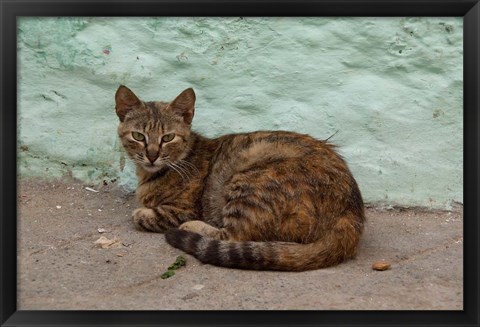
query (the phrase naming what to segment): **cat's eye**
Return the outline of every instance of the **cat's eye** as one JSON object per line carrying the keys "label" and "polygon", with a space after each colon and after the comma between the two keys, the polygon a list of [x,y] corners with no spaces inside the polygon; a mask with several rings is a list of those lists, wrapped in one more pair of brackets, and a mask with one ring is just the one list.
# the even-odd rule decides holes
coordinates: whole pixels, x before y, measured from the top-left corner
{"label": "cat's eye", "polygon": [[138,132],[132,132],[132,136],[135,140],[139,141],[143,141],[145,140],[145,136],[142,134]]}
{"label": "cat's eye", "polygon": [[175,134],[171,133],[172,134],[167,134],[162,137],[162,141],[165,142],[169,142],[173,140],[175,136]]}

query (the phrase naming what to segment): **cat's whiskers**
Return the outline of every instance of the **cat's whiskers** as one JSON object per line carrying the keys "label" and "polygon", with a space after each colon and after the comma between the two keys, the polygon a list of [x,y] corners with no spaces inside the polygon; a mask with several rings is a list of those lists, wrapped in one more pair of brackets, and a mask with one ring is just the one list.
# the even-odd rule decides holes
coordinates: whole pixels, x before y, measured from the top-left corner
{"label": "cat's whiskers", "polygon": [[131,158],[131,159],[134,163],[143,164],[144,162],[144,158],[142,154],[140,153],[135,153]]}
{"label": "cat's whiskers", "polygon": [[183,159],[179,161],[178,160],[177,165],[181,166],[186,169],[190,169],[194,170],[194,171],[197,175],[199,172],[198,168],[193,164]]}
{"label": "cat's whiskers", "polygon": [[[166,159],[166,165],[177,172],[185,181],[185,177],[189,182],[194,175],[194,174],[188,170],[191,167],[185,167],[184,163],[186,163],[186,161],[182,160],[175,162],[171,161],[169,155],[162,159]],[[191,166],[196,169],[196,170],[198,174],[198,170],[192,163]]]}
{"label": "cat's whiskers", "polygon": [[144,160],[142,156],[143,155],[137,154],[134,155],[136,156],[131,157],[131,159],[135,164],[139,164],[140,165],[144,164]]}
{"label": "cat's whiskers", "polygon": [[174,166],[183,172],[187,177],[188,175],[188,179],[191,180],[192,176],[193,178],[195,174],[190,171],[189,168],[190,167],[186,167],[183,165],[179,163],[181,162],[176,162],[172,164],[176,165]]}
{"label": "cat's whiskers", "polygon": [[168,166],[169,159],[168,155],[167,157],[159,158],[155,161],[155,164],[150,164],[150,166],[146,160],[145,161],[145,156],[141,153],[134,153],[132,157],[129,158],[136,164],[140,166],[142,166],[149,170],[154,169],[159,169],[163,166],[166,165]]}
{"label": "cat's whiskers", "polygon": [[164,157],[162,158],[158,158],[156,162],[155,160],[156,163],[161,164],[166,164],[169,160],[168,158],[170,157]]}
{"label": "cat's whiskers", "polygon": [[176,164],[170,161],[167,161],[166,164],[167,166],[179,174],[184,182],[186,181],[189,182],[190,180],[189,176],[184,173]]}
{"label": "cat's whiskers", "polygon": [[187,171],[190,176],[193,177],[199,174],[199,170],[193,165],[188,165],[189,163],[185,161],[181,160],[182,161],[177,162],[177,165],[181,166],[185,171]]}
{"label": "cat's whiskers", "polygon": [[179,174],[183,181],[190,181],[190,180],[183,172],[179,170],[179,166],[178,168],[170,159],[170,156],[165,156],[167,157],[162,158],[162,163],[165,163],[165,165],[173,170]]}

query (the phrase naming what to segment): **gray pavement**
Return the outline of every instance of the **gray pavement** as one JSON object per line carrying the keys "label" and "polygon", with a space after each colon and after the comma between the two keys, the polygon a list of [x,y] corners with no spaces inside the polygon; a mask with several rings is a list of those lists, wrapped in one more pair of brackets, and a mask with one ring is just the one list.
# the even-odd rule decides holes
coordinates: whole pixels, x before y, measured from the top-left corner
{"label": "gray pavement", "polygon": [[[67,180],[49,182],[31,178],[19,180],[18,201],[18,309],[119,310],[206,310],[217,309],[301,310],[305,309],[318,310],[340,309],[351,310],[463,310],[463,215],[461,207],[451,212],[419,209],[385,210],[374,208],[367,208],[367,224],[357,258],[332,268],[297,273],[285,272],[233,270],[203,264],[185,253],[187,264],[166,280],[160,277],[182,252],[167,245],[163,235],[135,230],[130,219],[131,212],[137,205],[134,195],[126,193],[114,185],[91,186]],[[372,263],[383,260],[391,264],[391,269],[384,271],[372,271]],[[103,236],[112,242],[103,245],[94,243]]]}

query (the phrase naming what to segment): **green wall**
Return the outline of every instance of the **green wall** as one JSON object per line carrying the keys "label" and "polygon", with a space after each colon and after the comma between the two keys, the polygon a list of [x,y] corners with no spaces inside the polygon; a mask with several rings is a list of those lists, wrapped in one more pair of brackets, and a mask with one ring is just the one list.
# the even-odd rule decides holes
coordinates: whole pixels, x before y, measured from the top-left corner
{"label": "green wall", "polygon": [[249,18],[25,18],[18,18],[18,165],[20,177],[37,176],[57,177],[68,174],[87,182],[99,183],[113,180],[129,190],[134,189],[136,181],[132,165],[120,150],[116,134],[117,120],[114,108],[114,94],[119,84],[125,84],[144,100],[171,100],[186,87],[193,87],[198,95],[193,128],[209,137],[229,133],[265,129],[281,129],[299,131],[324,139],[339,131],[331,140],[338,145],[357,179],[366,202],[382,205],[419,206],[450,208],[453,203],[463,201],[463,18]]}

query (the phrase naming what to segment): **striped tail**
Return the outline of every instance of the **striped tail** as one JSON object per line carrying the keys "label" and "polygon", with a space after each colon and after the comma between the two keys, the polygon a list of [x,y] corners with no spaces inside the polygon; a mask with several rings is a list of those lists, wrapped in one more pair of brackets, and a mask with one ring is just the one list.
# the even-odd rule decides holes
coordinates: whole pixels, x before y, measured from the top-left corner
{"label": "striped tail", "polygon": [[361,231],[356,230],[350,225],[351,229],[344,230],[339,234],[336,228],[331,231],[322,239],[313,243],[303,244],[288,242],[252,242],[224,241],[211,238],[189,231],[177,229],[170,229],[165,233],[166,240],[170,245],[196,257],[201,262],[218,266],[254,270],[267,270],[300,271],[323,268],[335,265],[343,261],[354,257]]}

